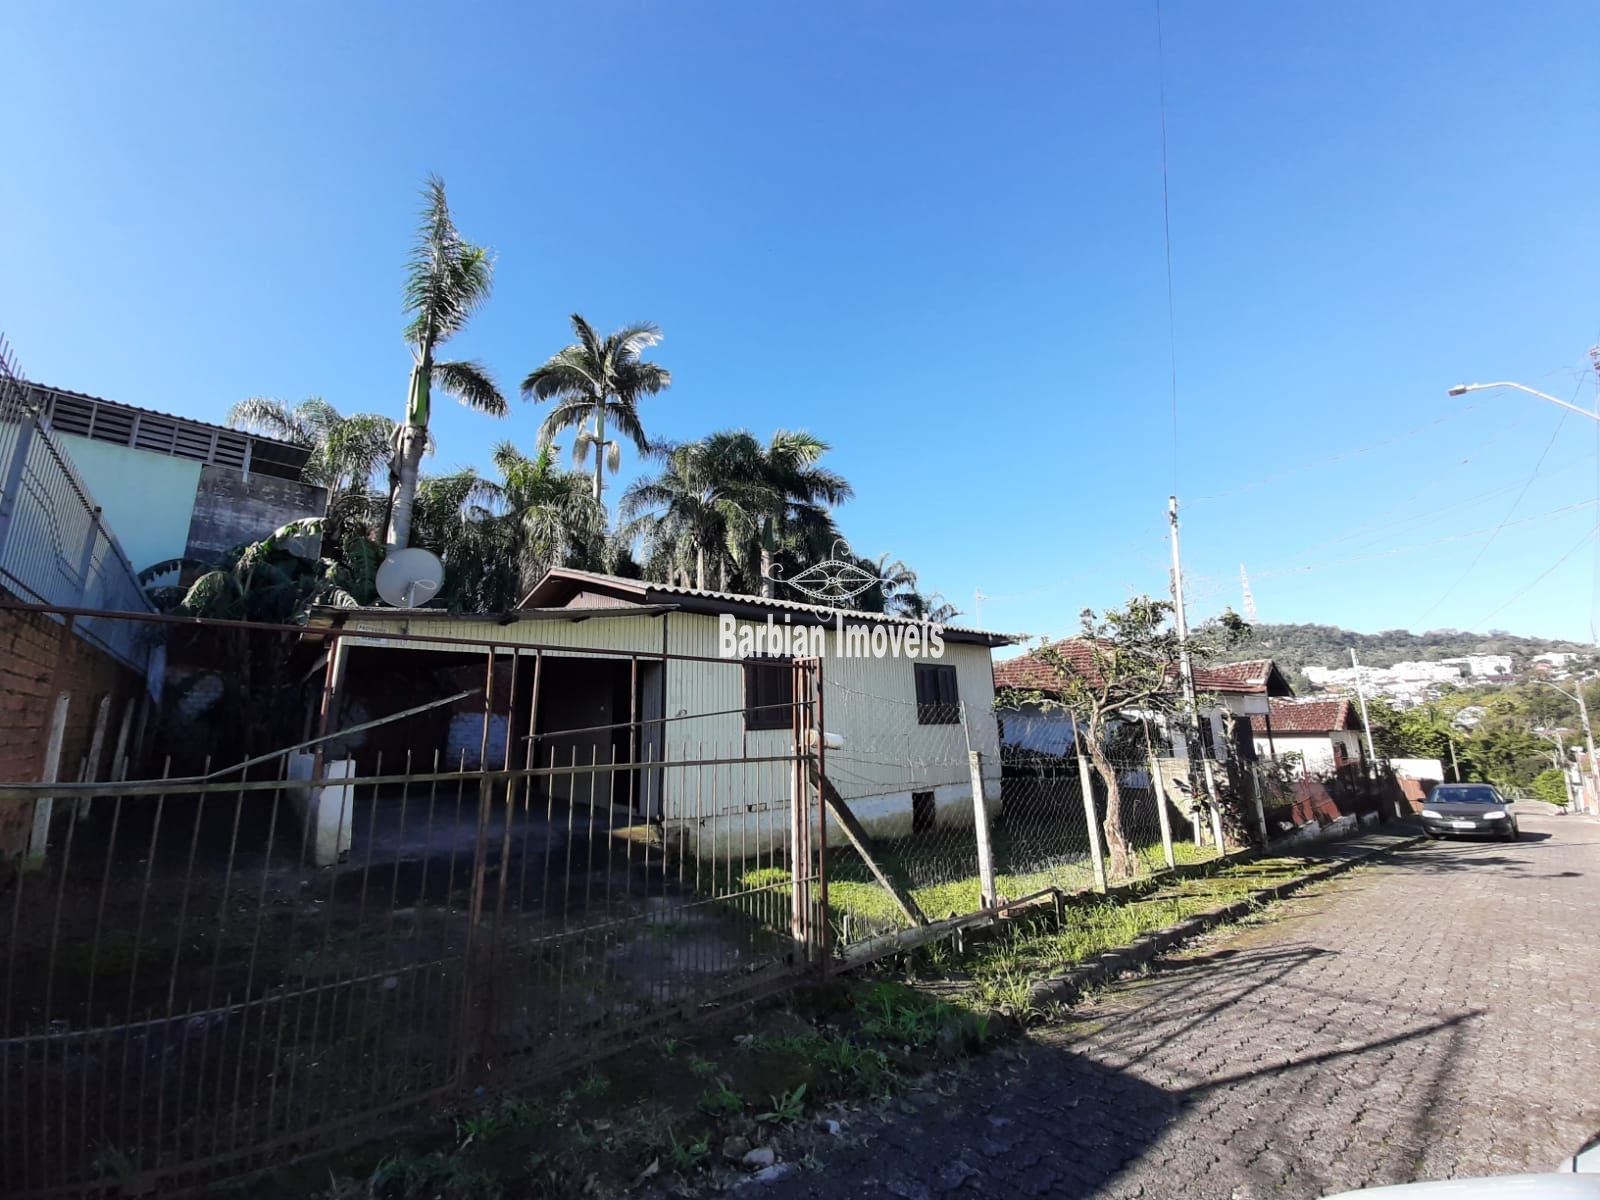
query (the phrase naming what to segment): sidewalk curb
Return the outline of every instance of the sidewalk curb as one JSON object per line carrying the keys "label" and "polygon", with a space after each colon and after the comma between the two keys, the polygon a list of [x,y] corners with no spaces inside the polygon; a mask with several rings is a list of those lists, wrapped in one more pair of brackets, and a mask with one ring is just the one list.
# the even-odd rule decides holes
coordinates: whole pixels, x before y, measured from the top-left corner
{"label": "sidewalk curb", "polygon": [[1426,835],[1416,834],[1350,857],[1334,860],[1293,879],[1258,890],[1242,898],[1140,936],[1127,946],[1103,952],[1066,973],[1037,981],[1031,988],[1030,1002],[1036,1006],[1072,1003],[1089,987],[1146,964],[1180,944],[1217,926],[1242,917],[1264,902],[1284,898],[1312,884],[1328,879],[1380,856],[1424,842]]}

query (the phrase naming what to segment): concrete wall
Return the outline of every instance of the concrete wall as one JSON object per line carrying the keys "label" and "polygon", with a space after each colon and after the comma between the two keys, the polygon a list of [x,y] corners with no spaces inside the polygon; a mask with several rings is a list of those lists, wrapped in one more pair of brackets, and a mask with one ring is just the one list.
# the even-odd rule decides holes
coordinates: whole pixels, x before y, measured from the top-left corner
{"label": "concrete wall", "polygon": [[[110,699],[97,753],[86,769],[91,778],[109,779],[121,726],[132,705],[130,727],[139,728],[139,708],[145,694],[143,681],[137,674],[76,635],[67,635],[59,678],[55,676],[65,625],[39,614],[0,610],[0,779],[13,782],[40,781],[58,695],[64,691],[69,697],[57,778],[76,781],[95,742],[95,729],[103,700]],[[0,801],[0,862],[26,850],[33,819],[33,802],[15,803]]]}
{"label": "concrete wall", "polygon": [[202,463],[58,432],[53,435],[68,452],[136,572],[163,560],[185,555],[196,492],[201,480]]}
{"label": "concrete wall", "polygon": [[[259,540],[290,521],[323,516],[328,502],[325,489],[256,472],[246,478],[236,469],[207,464],[201,468],[186,538],[186,553],[195,559],[212,560],[237,545]],[[126,522],[117,522],[119,531]]]}

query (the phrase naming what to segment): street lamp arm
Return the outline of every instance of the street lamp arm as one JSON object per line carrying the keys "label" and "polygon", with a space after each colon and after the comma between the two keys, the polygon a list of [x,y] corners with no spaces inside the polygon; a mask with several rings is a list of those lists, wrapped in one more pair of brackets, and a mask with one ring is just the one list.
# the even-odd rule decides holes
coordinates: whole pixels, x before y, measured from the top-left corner
{"label": "street lamp arm", "polygon": [[1502,388],[1515,389],[1547,401],[1596,421],[1600,421],[1600,414],[1577,406],[1534,388],[1512,381],[1496,381],[1498,382],[1456,385],[1448,390],[1449,396],[1460,396],[1469,392]]}

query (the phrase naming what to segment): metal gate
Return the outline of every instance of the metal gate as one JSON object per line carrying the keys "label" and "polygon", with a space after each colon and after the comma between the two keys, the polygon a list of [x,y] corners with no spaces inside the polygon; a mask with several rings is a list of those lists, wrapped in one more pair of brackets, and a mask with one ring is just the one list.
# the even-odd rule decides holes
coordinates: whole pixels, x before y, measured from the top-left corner
{"label": "metal gate", "polygon": [[531,733],[476,761],[418,745],[354,778],[320,751],[310,764],[277,754],[242,769],[127,782],[0,786],[0,803],[54,796],[57,822],[47,850],[0,889],[0,1193],[17,1195],[163,1191],[311,1150],[491,1076],[507,1083],[584,1060],[669,1023],[786,982],[824,958],[825,834],[817,793],[822,746],[817,662],[795,661],[788,727],[775,752],[656,736],[673,722],[716,714],[630,713],[627,722],[562,731],[565,741]]}

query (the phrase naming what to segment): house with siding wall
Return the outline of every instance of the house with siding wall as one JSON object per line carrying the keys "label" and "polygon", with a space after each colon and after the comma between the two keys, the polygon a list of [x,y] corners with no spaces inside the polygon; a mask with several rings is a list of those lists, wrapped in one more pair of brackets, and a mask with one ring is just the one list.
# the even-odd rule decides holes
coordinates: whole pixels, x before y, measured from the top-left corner
{"label": "house with siding wall", "polygon": [[1251,730],[1257,752],[1261,757],[1275,757],[1290,753],[1301,755],[1302,775],[1327,774],[1358,766],[1365,758],[1361,721],[1355,705],[1347,698],[1329,699],[1273,699],[1268,713],[1250,716]]}
{"label": "house with siding wall", "polygon": [[[869,834],[886,837],[972,820],[969,749],[981,753],[984,803],[999,809],[1000,771],[991,650],[1014,640],[1007,635],[779,599],[719,592],[559,568],[548,573],[512,613],[464,616],[429,610],[318,608],[311,623],[351,630],[340,642],[333,732],[435,697],[473,693],[388,735],[376,729],[331,746],[366,772],[387,737],[387,754],[441,751],[448,766],[554,767],[542,786],[551,802],[624,809],[637,820],[674,822],[691,830],[701,852],[722,853],[763,835],[748,813],[786,809],[793,784],[792,669],[781,654],[746,655],[739,635],[778,630],[807,657],[818,650],[826,776]],[[929,629],[936,629],[943,651],[930,656]]]}

